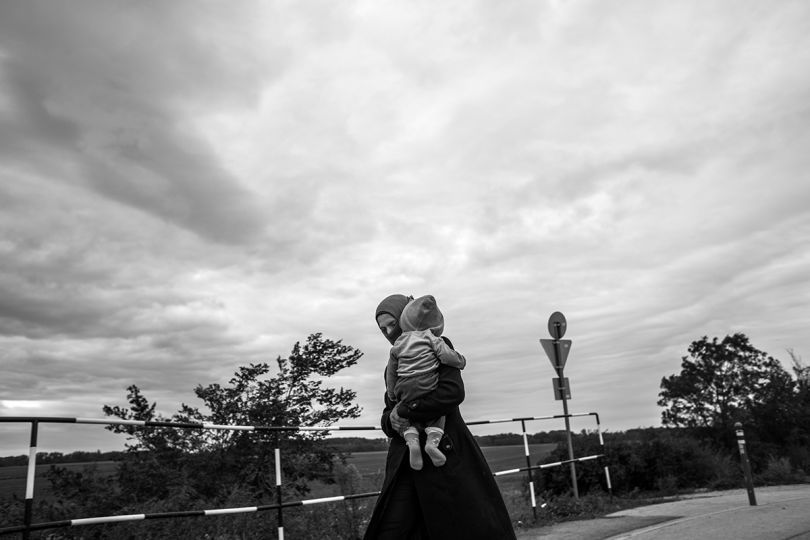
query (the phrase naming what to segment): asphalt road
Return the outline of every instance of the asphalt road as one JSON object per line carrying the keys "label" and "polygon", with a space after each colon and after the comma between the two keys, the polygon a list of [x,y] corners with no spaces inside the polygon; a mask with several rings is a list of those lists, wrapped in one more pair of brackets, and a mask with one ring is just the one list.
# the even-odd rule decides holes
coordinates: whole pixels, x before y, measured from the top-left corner
{"label": "asphalt road", "polygon": [[750,506],[746,490],[733,490],[689,495],[675,501],[625,510],[596,519],[563,523],[557,525],[518,532],[518,538],[525,540],[700,540],[810,540],[810,483],[796,486],[765,487],[754,490],[758,506]]}

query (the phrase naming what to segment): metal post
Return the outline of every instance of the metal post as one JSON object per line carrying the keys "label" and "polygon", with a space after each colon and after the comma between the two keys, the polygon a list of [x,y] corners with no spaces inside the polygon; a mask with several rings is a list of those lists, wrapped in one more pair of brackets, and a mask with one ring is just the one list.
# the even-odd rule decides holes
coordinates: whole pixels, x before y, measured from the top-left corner
{"label": "metal post", "polygon": [[[570,469],[573,493],[575,499],[579,499],[576,471],[574,460],[574,455],[570,427],[569,414],[564,383],[565,380],[563,370],[563,366],[560,364],[554,368],[557,370],[560,383],[563,387],[561,389],[564,417],[566,432],[566,437],[569,460],[573,460],[569,463]],[[561,353],[559,349],[559,339],[555,339],[554,345],[557,358],[561,358]],[[555,323],[559,329],[559,323]],[[558,335],[560,335],[558,329]]]}
{"label": "metal post", "polygon": [[[600,444],[603,454],[607,455],[605,447],[604,439],[601,430],[601,426],[599,416],[597,413],[591,413],[595,416],[596,422],[596,426]],[[610,496],[611,502],[613,498],[613,494],[610,476],[609,469],[607,465],[604,466],[604,471],[606,482],[606,486],[608,490]]]}
{"label": "metal post", "polygon": [[752,474],[746,446],[742,424],[739,422],[735,422],[735,428],[736,434],[740,456],[743,469],[747,492],[750,506],[756,506],[757,504],[754,491]]}
{"label": "metal post", "polygon": [[32,520],[32,515],[34,488],[36,469],[37,441],[38,427],[38,421],[34,419],[31,423],[31,431],[26,484],[26,489],[24,511],[24,523],[25,529],[23,532],[23,540],[29,540],[30,536],[30,528]]}
{"label": "metal post", "polygon": [[534,518],[537,519],[536,503],[536,499],[531,468],[531,461],[529,448],[526,429],[525,420],[521,420],[524,448],[527,466],[527,473],[529,484],[532,508]]}
{"label": "metal post", "polygon": [[278,529],[278,540],[284,540],[283,515],[281,474],[280,451],[280,437],[278,431],[276,434],[275,462],[276,486],[278,507],[277,511]]}

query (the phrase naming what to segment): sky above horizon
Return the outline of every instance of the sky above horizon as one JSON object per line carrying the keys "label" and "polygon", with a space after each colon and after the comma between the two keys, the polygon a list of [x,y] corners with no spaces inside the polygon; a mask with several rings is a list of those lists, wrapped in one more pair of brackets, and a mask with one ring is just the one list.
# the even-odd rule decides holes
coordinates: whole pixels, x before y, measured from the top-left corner
{"label": "sky above horizon", "polygon": [[[571,412],[598,412],[607,431],[661,425],[657,398],[661,377],[676,373],[691,341],[739,332],[790,368],[788,349],[810,357],[810,181],[810,4],[800,1],[755,1],[335,2],[143,2],[10,0],[0,6],[0,416],[102,416],[101,405],[125,405],[126,387],[134,383],[169,416],[184,402],[199,407],[192,390],[199,384],[225,383],[240,365],[273,361],[315,331],[364,351],[361,361],[329,382],[354,389],[364,413],[353,425],[376,425],[382,404],[384,367],[389,346],[373,323],[374,308],[388,293],[434,294],[445,315],[445,333],[468,360],[463,414],[467,420],[561,414],[550,385],[554,372],[539,344],[552,311],[564,312],[573,344],[566,369],[572,388]],[[40,433],[40,450],[121,449],[124,440],[96,426],[45,426]],[[0,455],[27,453],[28,427],[3,424]],[[519,425],[500,424],[473,433],[519,431]],[[560,423],[531,423],[530,431],[561,429]],[[589,419],[574,422],[575,430],[594,427]]]}

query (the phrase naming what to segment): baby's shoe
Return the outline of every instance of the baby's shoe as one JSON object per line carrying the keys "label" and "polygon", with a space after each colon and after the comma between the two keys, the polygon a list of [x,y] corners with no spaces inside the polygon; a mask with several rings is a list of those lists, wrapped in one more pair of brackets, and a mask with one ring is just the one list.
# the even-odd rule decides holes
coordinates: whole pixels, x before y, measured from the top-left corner
{"label": "baby's shoe", "polygon": [[443,430],[436,428],[429,428],[426,430],[427,434],[427,440],[425,446],[425,450],[432,462],[434,466],[439,467],[443,466],[446,462],[446,457],[439,448],[439,444],[443,434]]}
{"label": "baby's shoe", "polygon": [[415,470],[421,470],[423,467],[423,462],[418,433],[414,432],[406,432],[404,435],[405,440],[409,450],[409,460],[411,468]]}

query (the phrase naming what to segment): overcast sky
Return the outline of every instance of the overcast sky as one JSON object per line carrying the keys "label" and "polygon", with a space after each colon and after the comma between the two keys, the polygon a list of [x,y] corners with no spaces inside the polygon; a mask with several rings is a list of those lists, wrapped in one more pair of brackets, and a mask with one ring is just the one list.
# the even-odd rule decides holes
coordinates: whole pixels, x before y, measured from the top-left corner
{"label": "overcast sky", "polygon": [[[102,404],[125,404],[125,387],[134,383],[168,416],[183,402],[199,406],[192,389],[198,384],[225,383],[240,365],[273,360],[316,331],[364,351],[360,364],[334,377],[333,385],[353,388],[364,413],[353,425],[378,423],[388,345],[374,325],[374,308],[388,293],[434,294],[445,315],[446,333],[466,357],[466,420],[560,414],[550,383],[554,373],[539,344],[552,311],[564,312],[573,344],[566,369],[572,388],[571,412],[600,412],[604,430],[660,425],[660,378],[676,373],[691,341],[743,331],[754,346],[790,364],[786,348],[810,358],[810,129],[810,4],[803,1],[654,1],[360,2],[6,1],[0,7],[0,415],[102,416]],[[120,449],[124,440],[96,426],[44,425],[40,449]],[[29,428],[1,424],[0,454],[26,454]],[[530,423],[531,431],[563,428],[559,423]],[[520,430],[508,423],[478,434]],[[587,419],[574,429],[594,427]]]}

